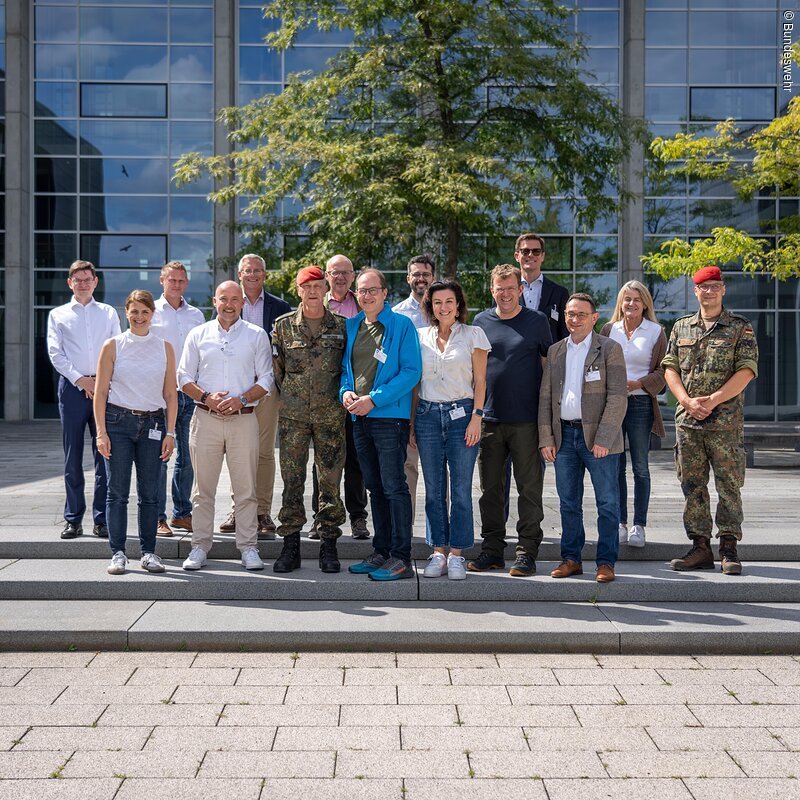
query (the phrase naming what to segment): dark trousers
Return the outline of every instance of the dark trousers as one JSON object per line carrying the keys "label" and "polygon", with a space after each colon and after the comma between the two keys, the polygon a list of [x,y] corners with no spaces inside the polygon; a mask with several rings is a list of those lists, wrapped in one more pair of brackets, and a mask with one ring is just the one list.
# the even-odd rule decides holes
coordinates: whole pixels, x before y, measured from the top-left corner
{"label": "dark trousers", "polygon": [[94,523],[105,524],[106,520],[107,477],[104,459],[96,450],[95,436],[97,432],[93,412],[93,402],[81,391],[61,375],[58,386],[58,406],[62,425],[64,456],[64,475],[66,494],[64,513],[65,521],[81,525],[86,509],[83,458],[85,430],[88,424],[91,437],[91,443],[95,467],[95,479],[92,510]]}
{"label": "dark trousers", "polygon": [[[175,426],[176,437],[175,441],[176,457],[171,488],[173,504],[172,518],[184,518],[192,515],[191,492],[194,476],[189,451],[189,431],[195,408],[195,402],[181,391],[178,391],[178,409]],[[158,519],[166,521],[167,483],[167,462],[161,462],[161,471],[158,490]]]}
{"label": "dark trousers", "polygon": [[[345,424],[346,442],[346,449],[344,471],[344,506],[351,521],[367,518],[367,494],[354,440],[353,429],[353,421],[348,413]],[[316,465],[312,469],[312,510],[316,516],[319,509],[319,486]]]}
{"label": "dark trousers", "polygon": [[482,426],[481,447],[478,463],[482,495],[479,502],[482,525],[482,551],[501,558],[505,549],[505,528],[506,460],[510,457],[519,494],[517,531],[518,537],[517,554],[528,554],[536,559],[543,536],[541,525],[544,516],[542,503],[543,477],[538,441],[538,427],[536,423],[504,423],[484,422]]}
{"label": "dark trousers", "polygon": [[405,476],[405,465],[409,432],[409,419],[358,417],[354,423],[354,439],[365,484],[369,492],[374,532],[373,546],[375,551],[385,557],[398,558],[408,565],[411,561],[411,543],[412,533],[411,500]]}

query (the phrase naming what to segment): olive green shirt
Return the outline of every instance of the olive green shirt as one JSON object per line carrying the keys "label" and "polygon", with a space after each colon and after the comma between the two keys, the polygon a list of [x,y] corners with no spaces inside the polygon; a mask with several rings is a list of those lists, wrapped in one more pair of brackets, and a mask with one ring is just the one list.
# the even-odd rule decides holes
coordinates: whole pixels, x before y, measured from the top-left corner
{"label": "olive green shirt", "polygon": [[381,347],[384,333],[384,327],[381,322],[369,323],[365,318],[359,326],[352,352],[352,364],[354,379],[355,393],[360,396],[368,395],[372,390],[379,362],[375,355],[375,351]]}
{"label": "olive green shirt", "polygon": [[[721,388],[737,371],[749,369],[758,376],[758,347],[751,323],[744,317],[730,312],[723,308],[720,318],[706,330],[699,311],[695,314],[678,319],[673,328],[662,365],[679,373],[683,384],[690,398],[709,395]],[[743,429],[744,392],[717,406],[705,420],[695,420],[679,404],[676,409],[675,420],[677,426],[686,428],[721,431]]]}

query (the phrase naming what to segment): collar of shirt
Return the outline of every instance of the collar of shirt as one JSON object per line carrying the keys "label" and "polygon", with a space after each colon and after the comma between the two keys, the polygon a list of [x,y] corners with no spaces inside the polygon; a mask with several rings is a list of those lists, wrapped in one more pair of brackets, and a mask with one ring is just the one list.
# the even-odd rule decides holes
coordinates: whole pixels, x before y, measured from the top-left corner
{"label": "collar of shirt", "polygon": [[540,274],[534,281],[528,282],[523,277],[522,282],[523,286],[530,288],[534,286],[534,284],[542,284],[544,276],[541,272]]}
{"label": "collar of shirt", "polygon": [[244,303],[251,306],[255,307],[256,306],[265,299],[265,293],[263,288],[259,295],[256,299],[256,301],[251,303],[249,299],[245,293],[244,295]]}
{"label": "collar of shirt", "polygon": [[177,309],[173,308],[162,292],[162,294],[159,298],[155,300],[155,305],[157,309],[162,310],[170,309],[176,312],[185,309],[188,305],[184,297],[181,297],[181,301]]}
{"label": "collar of shirt", "polygon": [[592,338],[591,334],[587,335],[579,344],[574,342],[571,333],[567,340],[567,345],[568,349],[574,352],[579,351],[588,351],[590,343]]}
{"label": "collar of shirt", "polygon": [[79,302],[73,295],[70,301],[70,307],[74,309],[77,305],[78,306],[85,308],[98,305],[93,296],[86,305]]}

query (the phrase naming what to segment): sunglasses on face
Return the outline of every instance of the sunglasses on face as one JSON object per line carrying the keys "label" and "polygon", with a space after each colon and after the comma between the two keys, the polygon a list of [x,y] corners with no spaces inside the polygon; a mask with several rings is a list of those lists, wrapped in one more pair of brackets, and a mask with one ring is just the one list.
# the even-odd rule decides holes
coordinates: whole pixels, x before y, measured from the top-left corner
{"label": "sunglasses on face", "polygon": [[538,256],[542,255],[543,251],[541,248],[521,248],[518,252],[525,257],[534,256]]}

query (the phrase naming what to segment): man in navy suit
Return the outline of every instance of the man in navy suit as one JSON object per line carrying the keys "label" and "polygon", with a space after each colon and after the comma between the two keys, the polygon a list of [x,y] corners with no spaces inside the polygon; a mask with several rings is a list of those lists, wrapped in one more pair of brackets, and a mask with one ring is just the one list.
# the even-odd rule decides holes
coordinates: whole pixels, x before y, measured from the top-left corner
{"label": "man in navy suit", "polygon": [[[259,427],[259,456],[256,483],[256,491],[258,503],[258,539],[275,539],[276,527],[271,517],[271,511],[275,473],[275,446],[279,405],[279,392],[274,392],[262,399],[255,408]],[[291,307],[286,301],[263,290],[266,271],[264,259],[257,254],[246,254],[239,260],[238,275],[244,294],[242,319],[263,328],[271,338],[275,320],[280,316],[291,311]],[[221,532],[234,532],[236,528],[234,507],[228,517],[220,526]]]}
{"label": "man in navy suit", "polygon": [[514,257],[521,269],[523,291],[520,297],[520,305],[543,312],[549,320],[553,343],[565,338],[569,335],[565,319],[565,309],[569,294],[568,289],[546,278],[542,273],[542,264],[545,258],[545,240],[539,235],[532,233],[523,233],[516,239]]}

